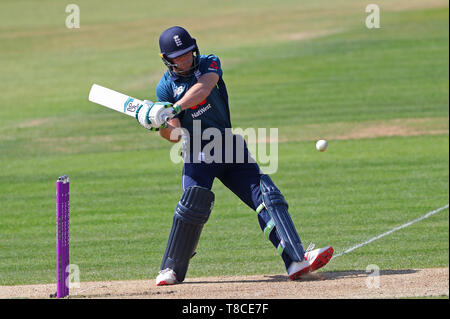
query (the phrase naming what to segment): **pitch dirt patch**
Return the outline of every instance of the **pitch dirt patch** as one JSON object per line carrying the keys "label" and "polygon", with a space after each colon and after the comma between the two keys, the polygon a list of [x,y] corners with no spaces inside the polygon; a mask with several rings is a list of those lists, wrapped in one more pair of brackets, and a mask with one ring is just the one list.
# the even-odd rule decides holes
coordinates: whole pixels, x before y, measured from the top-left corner
{"label": "pitch dirt patch", "polygon": [[[279,129],[278,136],[278,142],[312,141],[321,139],[334,140],[365,139],[399,136],[406,137],[410,136],[431,135],[438,135],[449,134],[449,117],[438,117],[436,118],[413,118],[370,121],[353,123],[354,122],[338,122],[332,123],[310,124],[299,126],[286,126]],[[267,138],[263,138],[256,141],[259,143],[271,141]],[[255,141],[249,140],[250,145]]]}
{"label": "pitch dirt patch", "polygon": [[[380,271],[380,276],[376,279],[364,271],[350,271],[322,272],[311,274],[298,281],[290,281],[285,274],[245,276],[187,278],[183,284],[171,286],[156,287],[154,280],[91,282],[82,282],[79,288],[72,288],[70,298],[120,298],[181,299],[314,299],[394,298],[409,297],[449,296],[449,267],[445,268],[389,270]],[[41,285],[11,286],[0,286],[0,298],[48,298],[50,294],[55,293],[56,284],[45,284]]]}

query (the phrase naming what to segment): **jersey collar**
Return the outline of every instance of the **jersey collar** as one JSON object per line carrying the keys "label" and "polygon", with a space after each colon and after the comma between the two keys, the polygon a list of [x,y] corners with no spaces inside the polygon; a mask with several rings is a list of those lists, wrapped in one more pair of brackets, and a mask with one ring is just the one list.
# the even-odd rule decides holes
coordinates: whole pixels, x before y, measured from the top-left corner
{"label": "jersey collar", "polygon": [[[192,76],[188,77],[183,77],[177,76],[174,72],[170,71],[169,70],[169,75],[171,80],[174,81],[183,81],[183,79],[188,79],[192,78]],[[197,80],[198,80],[201,75],[202,75],[200,71],[198,70],[197,69],[194,73],[195,76]]]}

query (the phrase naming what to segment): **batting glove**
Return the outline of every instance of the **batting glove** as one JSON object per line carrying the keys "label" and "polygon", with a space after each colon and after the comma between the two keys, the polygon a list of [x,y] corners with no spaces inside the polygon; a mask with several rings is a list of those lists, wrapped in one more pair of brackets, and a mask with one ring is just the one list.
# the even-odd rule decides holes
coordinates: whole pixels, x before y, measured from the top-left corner
{"label": "batting glove", "polygon": [[156,103],[154,103],[148,100],[144,100],[143,104],[136,110],[136,118],[139,124],[145,128],[151,131],[157,131],[161,128],[167,127],[167,123],[164,123],[164,122],[157,126],[156,123],[152,123],[149,118],[150,113],[151,111],[154,107]]}
{"label": "batting glove", "polygon": [[[165,122],[171,119],[182,111],[181,106],[176,104],[174,105],[168,102],[156,102],[155,105],[160,105],[163,107],[160,114],[159,115],[160,119],[159,117],[160,122]],[[154,112],[151,112],[150,119],[153,123],[152,118],[152,113]]]}

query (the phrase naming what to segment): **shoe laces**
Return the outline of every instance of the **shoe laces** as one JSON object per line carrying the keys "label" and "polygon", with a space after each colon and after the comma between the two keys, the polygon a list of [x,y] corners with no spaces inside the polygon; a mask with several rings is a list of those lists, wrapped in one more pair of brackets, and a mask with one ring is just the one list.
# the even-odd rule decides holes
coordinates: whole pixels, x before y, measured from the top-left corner
{"label": "shoe laces", "polygon": [[169,268],[164,268],[166,269],[160,270],[158,274],[164,274],[173,270]]}

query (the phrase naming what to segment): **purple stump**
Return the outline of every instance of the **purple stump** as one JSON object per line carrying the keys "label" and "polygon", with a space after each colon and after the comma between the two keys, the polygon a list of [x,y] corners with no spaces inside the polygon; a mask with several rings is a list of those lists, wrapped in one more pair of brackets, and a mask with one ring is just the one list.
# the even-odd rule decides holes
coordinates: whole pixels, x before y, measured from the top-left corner
{"label": "purple stump", "polygon": [[68,279],[69,253],[69,179],[67,175],[64,175],[59,177],[56,183],[56,200],[57,234],[57,289],[56,298],[63,298],[69,295]]}

